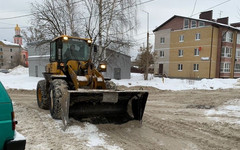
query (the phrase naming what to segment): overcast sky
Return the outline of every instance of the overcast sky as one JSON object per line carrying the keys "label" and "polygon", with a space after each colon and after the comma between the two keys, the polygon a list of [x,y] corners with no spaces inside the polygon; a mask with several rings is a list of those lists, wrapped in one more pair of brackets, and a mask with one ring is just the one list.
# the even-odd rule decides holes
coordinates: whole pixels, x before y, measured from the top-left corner
{"label": "overcast sky", "polygon": [[[154,36],[151,31],[163,23],[174,15],[179,15],[189,17],[192,15],[193,18],[198,18],[200,12],[208,10],[213,10],[213,18],[215,19],[221,17],[229,17],[229,23],[240,22],[240,4],[239,0],[151,0],[142,0],[142,2],[147,2],[142,5],[138,6],[139,10],[138,17],[140,23],[136,35],[134,36],[140,46],[142,43],[146,42],[147,22],[147,15],[144,11],[148,12],[150,17],[149,21],[150,39],[153,45]],[[1,0],[0,13],[0,40],[6,39],[11,42],[13,42],[14,31],[14,27],[19,23],[20,28],[24,29],[25,27],[29,26],[29,20],[30,16],[26,17],[11,19],[3,19],[5,18],[18,16],[28,14],[30,13],[30,3],[37,1],[37,2],[41,2],[43,0]]]}

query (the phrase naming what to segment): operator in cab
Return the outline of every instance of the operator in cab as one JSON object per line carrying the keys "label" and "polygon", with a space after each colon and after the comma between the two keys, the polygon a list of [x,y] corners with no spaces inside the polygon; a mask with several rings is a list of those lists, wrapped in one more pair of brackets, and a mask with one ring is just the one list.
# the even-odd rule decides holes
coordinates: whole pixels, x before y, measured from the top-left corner
{"label": "operator in cab", "polygon": [[71,59],[78,59],[79,52],[75,49],[75,45],[72,44],[70,47],[71,48],[67,50],[64,55],[66,59],[70,60]]}

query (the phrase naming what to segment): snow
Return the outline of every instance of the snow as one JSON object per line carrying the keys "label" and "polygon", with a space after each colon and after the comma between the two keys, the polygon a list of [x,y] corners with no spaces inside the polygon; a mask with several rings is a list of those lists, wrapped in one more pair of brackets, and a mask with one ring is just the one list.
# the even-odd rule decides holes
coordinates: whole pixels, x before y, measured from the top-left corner
{"label": "snow", "polygon": [[208,116],[209,119],[212,120],[219,122],[226,122],[230,123],[235,124],[235,123],[240,124],[239,115],[240,117],[240,99],[233,99],[235,100],[231,100],[218,107],[214,109],[212,109],[205,111],[205,115]]}
{"label": "snow", "polygon": [[74,134],[77,138],[82,139],[86,139],[87,141],[86,145],[89,147],[96,147],[100,146],[106,148],[104,149],[113,150],[120,150],[121,148],[117,146],[108,144],[104,139],[107,135],[98,131],[98,129],[95,125],[88,123],[84,123],[84,127],[80,127],[76,125],[69,126],[64,132],[66,133],[70,133]]}
{"label": "snow", "polygon": [[26,140],[24,136],[19,133],[15,130],[14,139],[14,141],[19,141]]}
{"label": "snow", "polygon": [[203,79],[199,80],[181,79],[176,79],[164,78],[154,77],[153,75],[149,75],[149,80],[143,80],[143,76],[142,74],[132,73],[131,75],[131,79],[115,80],[111,80],[114,82],[118,85],[123,85],[128,87],[135,86],[149,86],[157,88],[163,90],[172,90],[176,91],[181,90],[189,90],[194,89],[211,90],[222,89],[233,88],[239,88],[238,81],[240,84],[240,80],[238,79]]}
{"label": "snow", "polygon": [[[240,88],[240,83],[239,85],[240,79],[203,79],[199,80],[179,79],[175,79],[154,77],[153,75],[149,75],[149,80],[145,81],[142,74],[131,73],[131,79],[115,80],[111,80],[118,85],[123,85],[128,87],[133,86],[149,86],[157,88],[163,90],[175,90],[173,91],[184,90],[198,89],[211,90],[232,88]],[[110,145],[105,139],[108,135],[101,133],[95,125],[89,123],[85,123],[81,128],[79,125],[72,125],[68,127],[66,131],[62,131],[61,127],[62,123],[61,121],[56,121],[58,127],[61,132],[71,133],[75,136],[80,139],[86,139],[86,146],[91,147],[96,147],[100,146],[110,150],[113,149],[117,150],[122,149],[115,145]],[[9,71],[11,72],[6,74],[4,73],[0,73],[0,80],[7,90],[11,88],[16,89],[24,89],[29,90],[36,89],[37,83],[38,81],[44,79],[39,77],[29,77],[28,69],[21,66],[19,66]],[[210,119],[217,121],[227,121],[233,123],[240,123],[239,119],[240,113],[240,99],[236,99],[216,108],[205,111],[205,115]],[[219,117],[223,115],[233,117],[230,121],[223,117]],[[25,138],[16,132],[15,137],[19,139]]]}
{"label": "snow", "polygon": [[7,41],[3,40],[0,41],[6,45],[13,46],[19,46],[21,45],[17,44]]}
{"label": "snow", "polygon": [[[197,89],[208,90],[224,89],[231,88],[240,88],[240,79],[205,79],[197,80],[183,79],[179,79],[163,78],[155,77],[151,74],[149,74],[149,80],[144,80],[142,74],[134,73],[131,74],[131,79],[127,79],[117,80],[113,79],[112,81],[114,82],[118,85],[123,85],[128,87],[135,86],[149,86],[157,88],[163,90],[174,90],[172,91],[185,90]],[[44,79],[41,77],[29,77],[29,75],[28,68],[25,68],[21,66],[18,66],[11,70],[8,70],[11,72],[7,74],[4,73],[0,73],[0,81],[2,82],[6,89],[11,89],[9,88],[18,89],[24,89],[29,90],[36,89],[37,83],[38,81]]]}

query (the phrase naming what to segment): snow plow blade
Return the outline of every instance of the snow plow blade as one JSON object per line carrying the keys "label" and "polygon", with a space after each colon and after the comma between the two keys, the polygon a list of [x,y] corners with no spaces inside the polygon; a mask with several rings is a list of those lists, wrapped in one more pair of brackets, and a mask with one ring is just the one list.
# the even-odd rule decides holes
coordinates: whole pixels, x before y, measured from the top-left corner
{"label": "snow plow blade", "polygon": [[101,90],[80,89],[76,91],[72,90],[69,90],[65,98],[63,98],[61,103],[62,111],[62,116],[63,123],[65,127],[69,122],[69,117],[77,118],[79,120],[89,119],[94,120],[97,122],[101,119],[100,123],[104,120],[115,123],[124,123],[131,120],[137,120],[141,121],[143,116],[144,111],[148,95],[147,91],[138,90],[124,91]]}

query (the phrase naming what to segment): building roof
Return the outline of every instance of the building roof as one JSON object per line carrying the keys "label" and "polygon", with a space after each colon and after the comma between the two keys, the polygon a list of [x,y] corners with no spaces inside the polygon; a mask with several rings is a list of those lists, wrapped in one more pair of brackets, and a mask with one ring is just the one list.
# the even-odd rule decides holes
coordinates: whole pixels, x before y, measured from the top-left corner
{"label": "building roof", "polygon": [[176,15],[175,15],[169,19],[159,26],[152,31],[155,32],[157,31],[166,24],[171,21],[175,18],[179,17],[180,18],[185,18],[193,20],[201,21],[209,23],[213,24],[212,25],[225,27],[228,28],[235,30],[236,30],[240,31],[240,28],[239,27],[235,27],[230,25],[228,25],[221,23],[217,22],[214,20],[212,21],[204,19],[199,19],[187,17]]}
{"label": "building roof", "polygon": [[19,47],[21,45],[13,43],[8,41],[2,40],[0,40],[0,43],[1,41],[4,45],[11,46],[18,46]]}

